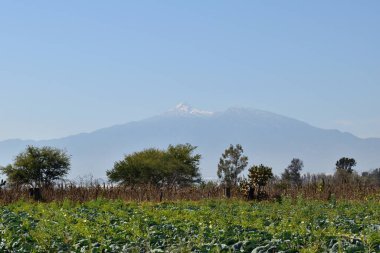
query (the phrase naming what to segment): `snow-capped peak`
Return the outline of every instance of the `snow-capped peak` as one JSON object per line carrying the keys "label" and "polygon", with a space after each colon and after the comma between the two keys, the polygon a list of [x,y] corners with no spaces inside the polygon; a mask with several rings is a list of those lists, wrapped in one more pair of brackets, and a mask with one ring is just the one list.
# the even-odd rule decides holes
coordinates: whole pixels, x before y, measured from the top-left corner
{"label": "snow-capped peak", "polygon": [[201,110],[194,108],[191,106],[185,103],[180,103],[173,109],[169,111],[181,114],[199,115],[208,116],[213,114],[213,112]]}
{"label": "snow-capped peak", "polygon": [[193,109],[190,105],[183,103],[179,103],[181,104],[176,105],[175,110],[174,108],[175,111],[188,113],[192,111]]}

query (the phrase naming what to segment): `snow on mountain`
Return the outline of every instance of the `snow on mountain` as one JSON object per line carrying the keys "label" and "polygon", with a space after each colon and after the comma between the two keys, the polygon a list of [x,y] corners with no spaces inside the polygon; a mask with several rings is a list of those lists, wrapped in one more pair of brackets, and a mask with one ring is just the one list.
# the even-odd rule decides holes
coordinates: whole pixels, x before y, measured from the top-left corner
{"label": "snow on mountain", "polygon": [[179,104],[173,109],[163,114],[143,120],[105,128],[90,133],[74,135],[59,139],[36,141],[9,140],[0,142],[0,165],[5,165],[12,162],[13,158],[29,144],[40,146],[48,145],[66,149],[68,153],[72,155],[72,163],[71,178],[91,174],[98,178],[105,178],[106,170],[112,168],[114,162],[120,160],[126,154],[152,147],[165,148],[170,144],[189,143],[198,147],[197,151],[202,155],[201,166],[202,175],[206,178],[216,178],[216,170],[219,159],[224,150],[231,144],[241,144],[249,158],[250,165],[262,163],[273,167],[275,173],[280,174],[293,158],[297,157],[303,160],[305,165],[304,172],[318,173],[323,172],[332,173],[336,162],[340,157],[347,156],[354,157],[358,163],[357,170],[361,171],[380,167],[380,139],[362,139],[348,133],[343,133],[336,130],[327,130],[314,127],[304,122],[269,112],[258,110],[239,108],[232,108],[222,112],[211,112],[195,109],[185,104]]}
{"label": "snow on mountain", "polygon": [[167,113],[171,114],[186,115],[206,116],[209,116],[214,114],[213,112],[201,110],[194,108],[191,106],[185,103],[179,103],[175,108],[168,111]]}

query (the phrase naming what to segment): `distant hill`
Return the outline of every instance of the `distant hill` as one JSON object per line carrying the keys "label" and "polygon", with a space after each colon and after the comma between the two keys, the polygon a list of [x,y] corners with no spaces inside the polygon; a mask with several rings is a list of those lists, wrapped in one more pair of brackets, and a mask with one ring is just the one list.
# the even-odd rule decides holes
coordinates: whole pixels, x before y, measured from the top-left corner
{"label": "distant hill", "polygon": [[169,144],[188,143],[198,146],[197,150],[203,157],[201,162],[202,174],[204,178],[215,178],[218,160],[224,150],[230,144],[241,143],[252,164],[263,163],[273,167],[276,174],[280,174],[294,157],[302,159],[305,165],[304,172],[322,172],[333,173],[336,160],[343,156],[354,157],[358,163],[357,169],[360,171],[380,167],[380,138],[362,139],[348,133],[343,133],[337,130],[327,130],[314,127],[304,122],[265,111],[239,108],[232,108],[222,112],[209,112],[195,109],[187,105],[181,104],[174,109],[160,115],[143,120],[110,127],[87,133],[70,136],[64,138],[41,141],[23,140],[8,140],[0,142],[0,164],[5,165],[12,162],[13,158],[29,144],[40,146],[48,145],[66,149],[72,156],[72,163],[71,178],[91,174],[96,178],[105,178],[105,170],[112,168],[114,162],[123,158],[123,155],[149,147],[166,148]]}

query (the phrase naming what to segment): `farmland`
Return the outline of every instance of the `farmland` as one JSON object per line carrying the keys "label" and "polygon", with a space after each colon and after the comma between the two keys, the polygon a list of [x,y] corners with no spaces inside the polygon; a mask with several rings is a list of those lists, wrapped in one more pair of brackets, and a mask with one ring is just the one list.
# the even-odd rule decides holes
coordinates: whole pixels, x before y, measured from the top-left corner
{"label": "farmland", "polygon": [[149,202],[127,202],[119,200],[98,199],[82,203],[69,201],[38,203],[22,201],[0,207],[0,229],[1,237],[0,252],[157,252],[362,252],[380,252],[380,199],[378,195],[361,201],[323,201],[285,198],[281,201],[248,202],[239,200],[219,200],[185,201],[155,203]]}

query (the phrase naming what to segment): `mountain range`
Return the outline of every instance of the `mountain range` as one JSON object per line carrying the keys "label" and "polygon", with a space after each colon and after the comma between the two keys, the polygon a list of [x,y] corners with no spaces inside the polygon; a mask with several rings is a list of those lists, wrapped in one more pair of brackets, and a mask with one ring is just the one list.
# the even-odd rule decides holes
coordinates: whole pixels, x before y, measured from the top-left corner
{"label": "mountain range", "polygon": [[362,171],[380,167],[380,138],[374,138],[363,139],[348,133],[344,133],[337,130],[328,130],[315,127],[301,121],[266,111],[243,108],[231,108],[222,112],[212,112],[195,109],[185,104],[179,104],[176,108],[159,115],[139,121],[108,127],[89,133],[83,133],[62,138],[56,139],[36,141],[15,139],[0,141],[0,165],[10,164],[18,153],[24,150],[27,145],[46,146],[52,146],[64,149],[71,155],[72,167],[69,178],[73,179],[79,176],[90,175],[96,178],[106,178],[105,172],[113,166],[114,162],[122,159],[124,155],[150,147],[165,148],[170,144],[189,143],[199,147],[195,150],[202,155],[201,170],[203,178],[216,178],[217,164],[222,153],[231,144],[241,144],[246,154],[249,158],[250,165],[262,163],[272,167],[275,173],[279,175],[290,162],[292,158],[299,158],[303,160],[305,166],[303,172],[318,173],[333,173],[336,161],[343,156],[355,158],[358,163],[357,170]]}

